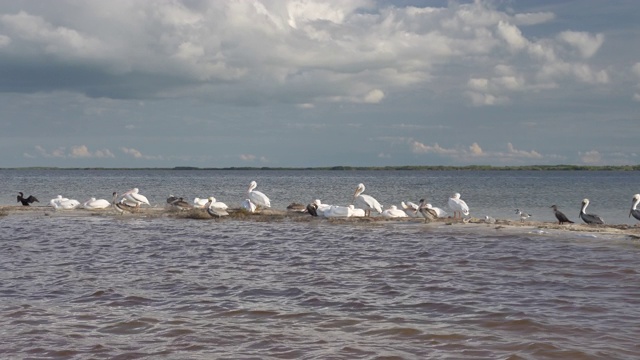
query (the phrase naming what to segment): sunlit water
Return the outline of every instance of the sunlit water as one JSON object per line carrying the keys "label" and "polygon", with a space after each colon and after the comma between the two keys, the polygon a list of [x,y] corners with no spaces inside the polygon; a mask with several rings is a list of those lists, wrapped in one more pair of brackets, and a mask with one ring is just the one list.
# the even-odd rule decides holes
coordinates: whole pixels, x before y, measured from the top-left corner
{"label": "sunlit water", "polygon": [[[339,223],[318,219],[264,221],[231,219],[211,220],[119,217],[109,214],[82,217],[53,211],[50,215],[18,214],[0,217],[0,359],[126,359],[149,358],[192,359],[328,359],[426,358],[461,359],[640,359],[640,273],[640,242],[634,237],[553,230],[505,229],[392,222],[362,223]],[[630,223],[628,212],[639,176],[634,173],[417,172],[217,171],[4,171],[0,171],[3,205],[14,204],[17,190],[38,196],[43,203],[59,194],[83,200],[91,196],[109,198],[107,194],[136,186],[158,207],[169,194],[192,198],[212,195],[232,206],[242,200],[250,179],[257,179],[259,189],[270,196],[275,208],[283,209],[291,202],[308,202],[317,197],[329,203],[348,204],[358,182],[385,205],[426,197],[443,208],[450,192],[459,191],[472,208],[472,215],[515,219],[514,206],[525,208],[541,221],[554,221],[548,206],[556,202],[576,222],[581,198],[589,197],[595,210],[610,223]]]}

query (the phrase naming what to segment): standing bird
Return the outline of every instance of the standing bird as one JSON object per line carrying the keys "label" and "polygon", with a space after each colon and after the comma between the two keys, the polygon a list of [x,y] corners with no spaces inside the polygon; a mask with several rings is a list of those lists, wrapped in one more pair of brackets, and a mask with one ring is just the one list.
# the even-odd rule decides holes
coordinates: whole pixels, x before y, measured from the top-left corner
{"label": "standing bird", "polygon": [[520,217],[522,223],[523,222],[527,219],[533,215],[526,213],[525,213],[518,209],[515,209],[516,215],[517,213]]}
{"label": "standing bird", "polygon": [[438,218],[438,213],[430,204],[426,203],[426,199],[421,199],[419,203],[418,211],[425,220],[425,222],[429,222]]}
{"label": "standing bird", "polygon": [[354,194],[352,203],[355,203],[355,207],[362,208],[365,210],[365,216],[370,216],[371,210],[376,210],[379,214],[382,213],[382,207],[376,199],[371,196],[362,193],[365,191],[365,187],[363,183],[359,183]]}
{"label": "standing bird", "polygon": [[565,214],[558,210],[557,205],[552,205],[551,208],[553,209],[555,217],[556,217],[559,222],[560,226],[561,225],[565,223],[574,223],[573,221],[569,220],[567,216]]}
{"label": "standing bird", "polygon": [[23,192],[19,192],[17,198],[17,202],[21,202],[23,206],[30,206],[31,203],[35,202],[39,202],[39,200],[35,197],[32,195],[26,198],[23,197]]}
{"label": "standing bird", "polygon": [[582,202],[582,207],[579,215],[584,222],[588,224],[605,224],[603,219],[599,216],[595,214],[588,214],[586,213],[586,209],[589,204],[589,200],[585,198]]}
{"label": "standing bird", "polygon": [[640,220],[640,210],[637,209],[637,207],[640,202],[640,194],[635,194],[632,199],[632,206],[629,215],[629,217],[633,216],[635,219]]}
{"label": "standing bird", "polygon": [[448,205],[450,209],[454,211],[453,218],[456,219],[458,214],[461,219],[462,215],[469,216],[469,208],[465,201],[460,198],[460,193],[455,193],[448,199]]}
{"label": "standing bird", "polygon": [[270,203],[270,199],[264,194],[260,191],[254,190],[257,186],[256,180],[251,182],[247,191],[247,195],[251,202],[257,206],[262,207],[270,208],[271,207]]}

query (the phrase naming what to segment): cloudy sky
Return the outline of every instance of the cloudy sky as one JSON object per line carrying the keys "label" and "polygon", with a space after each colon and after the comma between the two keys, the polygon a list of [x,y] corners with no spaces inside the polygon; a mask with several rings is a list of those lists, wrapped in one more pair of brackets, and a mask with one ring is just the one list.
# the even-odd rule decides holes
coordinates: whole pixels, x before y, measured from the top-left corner
{"label": "cloudy sky", "polygon": [[0,0],[0,167],[44,166],[77,167],[269,166],[280,167],[418,165],[505,165],[560,164],[614,165],[640,164],[640,4],[637,0],[542,0],[446,1],[306,0],[28,1]]}

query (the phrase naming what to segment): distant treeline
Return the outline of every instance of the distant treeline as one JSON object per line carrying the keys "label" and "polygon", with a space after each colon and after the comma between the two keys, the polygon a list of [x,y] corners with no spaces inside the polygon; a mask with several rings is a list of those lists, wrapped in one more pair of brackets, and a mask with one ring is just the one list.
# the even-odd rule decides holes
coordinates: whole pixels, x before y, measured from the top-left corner
{"label": "distant treeline", "polygon": [[400,171],[404,170],[409,171],[424,170],[441,171],[445,170],[450,171],[511,171],[515,170],[536,171],[634,171],[640,170],[640,165],[606,166],[564,165],[537,165],[515,166],[468,165],[470,166],[394,166],[372,167],[344,166],[320,167],[240,167],[206,168],[185,166],[181,166],[169,168],[105,168],[101,167],[95,168],[81,168],[37,167],[2,168],[16,170],[26,169],[53,170],[320,170],[343,171],[375,170],[394,171]]}

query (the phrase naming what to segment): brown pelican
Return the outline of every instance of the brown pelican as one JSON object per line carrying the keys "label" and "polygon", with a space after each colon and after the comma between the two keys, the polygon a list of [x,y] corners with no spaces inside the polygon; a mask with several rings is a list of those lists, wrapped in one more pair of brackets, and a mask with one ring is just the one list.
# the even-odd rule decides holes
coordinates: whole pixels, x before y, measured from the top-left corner
{"label": "brown pelican", "polygon": [[315,202],[307,205],[306,208],[307,213],[308,213],[312,216],[313,216],[317,217],[318,215],[317,211],[318,207],[316,203]]}
{"label": "brown pelican", "polygon": [[448,199],[448,205],[450,209],[454,211],[453,218],[456,219],[457,217],[462,218],[462,215],[469,216],[469,208],[465,201],[460,198],[460,193],[455,193]]}
{"label": "brown pelican", "polygon": [[640,220],[640,210],[636,208],[640,202],[640,194],[635,194],[632,199],[632,206],[629,215],[629,217],[633,216],[635,219]]}
{"label": "brown pelican", "polygon": [[363,183],[359,183],[354,194],[352,203],[359,208],[363,208],[365,211],[365,216],[370,216],[371,210],[375,210],[379,213],[382,213],[382,207],[376,199],[371,196],[362,193],[365,191],[365,187]]}
{"label": "brown pelican", "polygon": [[266,195],[259,191],[254,190],[257,186],[256,180],[251,182],[247,191],[247,194],[252,203],[253,203],[257,206],[263,207],[270,208],[270,199]]}
{"label": "brown pelican", "polygon": [[289,205],[288,205],[286,209],[289,211],[296,212],[306,212],[306,208],[304,204],[294,202]]}
{"label": "brown pelican", "polygon": [[39,200],[35,197],[32,195],[26,198],[23,197],[23,192],[19,192],[17,198],[17,202],[21,202],[23,206],[30,206],[31,203],[35,202],[39,202]]}
{"label": "brown pelican", "polygon": [[589,200],[585,198],[582,202],[582,207],[579,215],[584,222],[588,224],[604,224],[604,220],[599,216],[595,214],[588,214],[586,213],[586,209],[589,204]]}
{"label": "brown pelican", "polygon": [[520,217],[522,223],[523,222],[528,218],[532,216],[531,214],[525,213],[518,209],[515,209],[516,215],[517,213]]}
{"label": "brown pelican", "polygon": [[437,211],[427,204],[425,199],[421,199],[419,203],[418,210],[417,210],[425,220],[425,222],[429,222],[438,218],[438,214]]}
{"label": "brown pelican", "polygon": [[125,212],[133,212],[136,208],[135,206],[127,205],[123,198],[121,201],[118,201],[118,196],[117,192],[113,192],[112,205],[112,206],[117,213],[122,214]]}
{"label": "brown pelican", "polygon": [[219,218],[223,216],[228,216],[229,214],[225,209],[211,206],[214,202],[215,199],[213,197],[209,197],[208,200],[209,200],[207,204],[205,206],[207,212],[211,217],[215,217]]}
{"label": "brown pelican", "polygon": [[574,223],[573,221],[569,220],[565,214],[558,210],[557,205],[552,205],[551,208],[553,209],[555,217],[556,217],[559,222],[560,226],[561,225],[565,223]]}
{"label": "brown pelican", "polygon": [[171,206],[180,210],[187,210],[193,208],[193,206],[187,201],[186,201],[181,197],[177,198],[177,199],[170,203]]}

